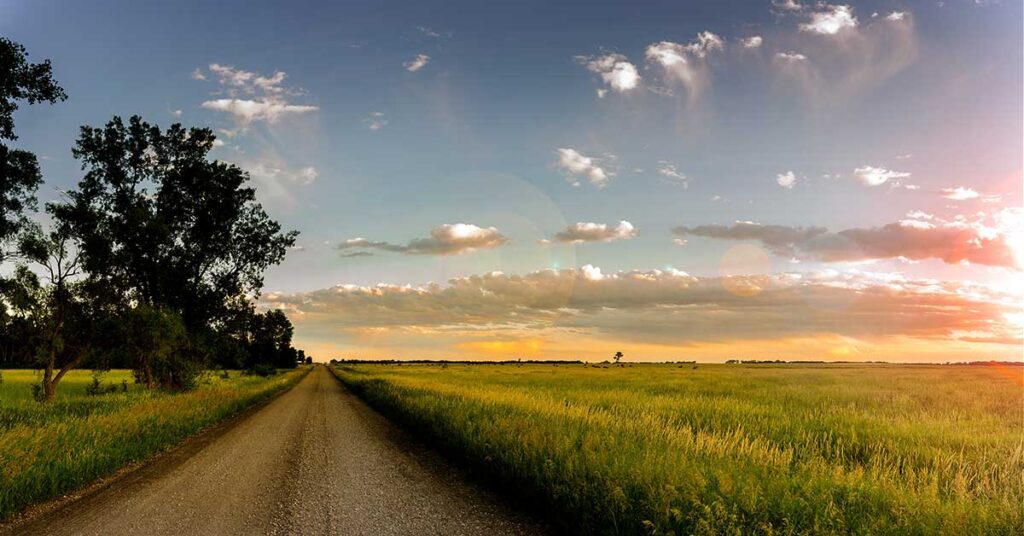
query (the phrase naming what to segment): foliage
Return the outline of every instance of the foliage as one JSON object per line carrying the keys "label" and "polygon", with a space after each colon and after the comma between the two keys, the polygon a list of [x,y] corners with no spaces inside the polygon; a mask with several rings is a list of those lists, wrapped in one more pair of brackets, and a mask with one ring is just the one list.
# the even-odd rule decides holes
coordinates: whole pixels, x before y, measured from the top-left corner
{"label": "foliage", "polygon": [[[59,496],[115,471],[129,463],[144,459],[178,443],[185,438],[295,384],[308,369],[268,378],[233,375],[228,379],[217,378],[190,393],[174,394],[157,390],[135,389],[98,396],[86,396],[90,372],[82,370],[70,372],[66,387],[52,404],[38,405],[29,399],[29,385],[39,385],[35,373],[28,371],[7,371],[8,381],[0,387],[0,472],[5,482],[0,488],[0,520],[33,503]],[[111,376],[124,382],[130,373],[126,371],[111,371]]]}
{"label": "foliage", "polygon": [[[31,104],[42,102],[53,103],[67,98],[64,92],[52,77],[52,70],[49,59],[37,64],[28,63],[25,47],[0,36],[0,140],[18,139],[14,132],[13,114],[18,108],[18,101],[25,101]],[[34,208],[36,202],[35,193],[42,181],[37,159],[33,153],[18,149],[11,149],[0,142],[0,263],[9,257],[8,244],[27,223],[25,212]]]}
{"label": "foliage", "polygon": [[248,307],[249,301],[262,288],[264,269],[281,261],[297,233],[282,233],[280,225],[269,217],[255,200],[255,190],[245,185],[249,176],[235,165],[206,159],[215,139],[211,130],[203,128],[187,129],[176,123],[164,131],[134,115],[127,124],[115,116],[104,128],[83,127],[73,153],[86,171],[76,190],[69,192],[67,202],[51,206],[55,219],[70,230],[82,246],[83,265],[92,280],[100,281],[126,303],[141,303],[168,307],[181,315],[189,331],[213,327]]}
{"label": "foliage", "polygon": [[1020,534],[1024,524],[1024,402],[1019,367],[844,365],[704,365],[697,371],[672,365],[637,365],[622,368],[562,367],[528,364],[521,367],[452,365],[446,370],[430,365],[339,365],[333,368],[342,380],[376,408],[429,439],[482,475],[489,476],[551,515],[563,531],[590,534],[642,533],[791,534],[824,533],[935,534]]}

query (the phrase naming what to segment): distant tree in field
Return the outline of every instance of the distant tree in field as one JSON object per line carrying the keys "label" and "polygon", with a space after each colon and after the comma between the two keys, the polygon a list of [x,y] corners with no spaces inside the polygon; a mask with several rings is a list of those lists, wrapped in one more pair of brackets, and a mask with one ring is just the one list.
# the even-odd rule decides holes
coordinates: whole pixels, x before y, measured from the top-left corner
{"label": "distant tree in field", "polygon": [[[0,36],[0,140],[15,140],[13,113],[18,109],[20,100],[32,104],[43,102],[55,103],[66,99],[66,94],[53,78],[49,59],[37,64],[28,63],[25,47]],[[42,181],[37,159],[33,153],[18,149],[10,149],[0,141],[0,263],[5,261],[15,252],[13,247],[17,235],[28,222],[25,212],[35,208],[36,200],[35,193]]]}
{"label": "distant tree in field", "polygon": [[615,364],[619,364],[621,359],[624,357],[623,353],[620,351],[615,353],[613,357],[614,361]]}
{"label": "distant tree in field", "polygon": [[190,341],[187,350],[171,352],[167,358],[190,361],[180,363],[181,370],[193,370],[213,352],[231,345],[223,334],[231,323],[246,323],[252,316],[252,301],[262,289],[265,269],[282,261],[289,246],[293,245],[297,232],[284,232],[256,201],[246,173],[234,165],[206,159],[215,138],[208,128],[185,128],[176,123],[164,131],[134,115],[127,124],[116,116],[103,128],[83,127],[73,152],[85,172],[76,189],[67,193],[67,201],[48,206],[58,224],[66,227],[81,246],[81,261],[89,281],[109,290],[109,296],[124,312],[142,304],[154,310],[166,309],[180,316]]}
{"label": "distant tree in field", "polygon": [[293,368],[297,365],[298,351],[293,348],[291,344],[294,329],[291,323],[283,312],[275,309],[253,315],[252,322],[249,357],[245,368],[252,369],[259,365],[270,365],[276,368]]}

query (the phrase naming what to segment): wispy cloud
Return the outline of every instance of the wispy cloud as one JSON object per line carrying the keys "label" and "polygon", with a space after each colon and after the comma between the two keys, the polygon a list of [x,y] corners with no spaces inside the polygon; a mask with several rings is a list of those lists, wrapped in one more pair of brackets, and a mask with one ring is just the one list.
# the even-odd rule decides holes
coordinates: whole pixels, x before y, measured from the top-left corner
{"label": "wispy cloud", "polygon": [[415,56],[415,57],[408,61],[403,63],[403,67],[410,72],[416,72],[424,68],[429,62],[431,58],[429,55],[420,53]]}
{"label": "wispy cloud", "polygon": [[208,66],[209,76],[200,69],[194,71],[192,77],[197,80],[206,81],[211,77],[215,78],[227,97],[204,101],[201,106],[206,109],[225,113],[229,115],[240,129],[247,129],[252,123],[260,121],[274,123],[289,115],[307,114],[318,110],[318,106],[305,104],[295,104],[289,101],[291,97],[304,94],[302,89],[285,86],[286,72],[276,71],[273,75],[265,76],[253,71],[248,71],[229,66],[213,63]]}

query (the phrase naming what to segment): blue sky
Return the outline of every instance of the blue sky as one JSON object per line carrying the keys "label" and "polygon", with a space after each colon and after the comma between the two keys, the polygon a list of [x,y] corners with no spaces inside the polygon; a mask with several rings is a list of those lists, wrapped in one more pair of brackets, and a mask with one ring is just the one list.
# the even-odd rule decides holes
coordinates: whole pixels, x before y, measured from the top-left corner
{"label": "blue sky", "polygon": [[[501,271],[509,275],[597,266],[606,274],[670,269],[709,279],[731,272],[770,275],[797,272],[900,274],[903,278],[1003,284],[1020,274],[984,251],[969,259],[905,244],[857,242],[857,256],[805,244],[772,242],[764,226],[873,229],[909,219],[944,231],[964,221],[1010,236],[995,215],[1021,209],[1023,16],[1020,2],[860,2],[852,4],[745,2],[676,2],[345,2],[0,2],[0,32],[27,47],[33,60],[48,58],[71,99],[54,106],[23,107],[17,117],[21,145],[43,155],[44,200],[75,184],[81,175],[69,152],[79,126],[137,113],[163,126],[178,121],[228,132],[212,155],[250,170],[264,206],[288,228],[299,230],[301,247],[267,277],[267,289],[294,298],[336,285],[423,284]],[[363,349],[346,330],[370,328],[326,321],[314,329],[295,316],[300,334],[333,351]],[[767,257],[726,268],[724,259],[739,243],[736,222],[754,222],[761,227],[741,236]],[[241,100],[291,107],[273,117],[231,112],[228,102]],[[440,228],[438,253],[400,249]],[[440,227],[460,223],[476,226],[466,231],[480,248]],[[710,225],[730,229],[673,233],[672,228]],[[609,71],[626,63],[636,75],[616,80]],[[664,62],[657,50],[682,57],[688,68]],[[348,239],[400,246],[390,251]],[[615,234],[624,219],[634,232]],[[417,346],[456,347],[451,341]]]}

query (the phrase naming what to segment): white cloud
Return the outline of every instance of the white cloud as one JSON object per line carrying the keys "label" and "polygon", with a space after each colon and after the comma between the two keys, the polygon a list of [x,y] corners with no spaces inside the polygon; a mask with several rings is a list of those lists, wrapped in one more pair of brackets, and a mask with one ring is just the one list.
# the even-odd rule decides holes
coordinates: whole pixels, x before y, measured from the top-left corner
{"label": "white cloud", "polygon": [[[634,89],[639,85],[641,78],[635,66],[622,54],[610,53],[602,56],[576,56],[576,61],[583,65],[587,70],[600,76],[603,82],[616,92],[624,92]],[[597,96],[601,97],[605,95],[599,91]]]}
{"label": "white cloud", "polygon": [[597,159],[586,156],[572,148],[559,148],[557,152],[558,158],[557,164],[572,186],[579,186],[579,178],[584,178],[598,188],[603,188],[608,184],[613,174],[602,167]]}
{"label": "white cloud", "polygon": [[942,196],[948,199],[960,201],[979,198],[981,194],[971,188],[963,187],[956,187],[954,188],[944,188],[942,191]]}
{"label": "white cloud", "polygon": [[362,120],[369,130],[376,131],[380,130],[388,124],[388,120],[384,118],[384,114],[381,112],[374,112]]}
{"label": "white cloud", "polygon": [[858,23],[857,18],[854,16],[852,7],[845,5],[834,6],[825,4],[822,10],[814,12],[809,15],[809,22],[800,25],[801,30],[812,33],[824,35],[835,35],[844,30],[856,28]]}
{"label": "white cloud", "polygon": [[638,232],[630,222],[623,220],[614,227],[604,224],[588,222],[581,222],[573,224],[555,235],[554,239],[560,242],[567,243],[604,242],[633,238],[637,236]]}
{"label": "white cloud", "polygon": [[355,238],[346,240],[336,246],[337,250],[344,250],[356,248],[372,249],[418,255],[455,255],[472,252],[481,249],[492,249],[507,243],[508,239],[504,236],[494,227],[483,228],[471,224],[458,223],[441,225],[431,230],[430,237],[414,239],[403,245],[379,241],[372,241],[362,238]]}
{"label": "white cloud", "polygon": [[303,167],[298,169],[290,169],[278,163],[270,162],[259,162],[245,168],[253,179],[263,183],[270,182],[280,184],[287,183],[310,184],[315,181],[319,174],[316,168],[312,166]]}
{"label": "white cloud", "polygon": [[777,52],[774,56],[776,60],[786,63],[791,63],[804,62],[808,59],[804,54],[793,51],[786,52]]}
{"label": "white cloud", "polygon": [[659,164],[658,172],[664,182],[671,184],[682,186],[684,188],[688,188],[688,176],[678,170],[674,164],[662,160]]}
{"label": "white cloud", "polygon": [[854,177],[867,186],[879,186],[893,179],[900,179],[910,177],[911,173],[890,170],[885,168],[869,166],[863,166],[854,169]]}
{"label": "white cloud", "polygon": [[896,22],[903,21],[906,17],[906,12],[898,11],[894,11],[883,17],[887,20],[891,22]]}
{"label": "white cloud", "polygon": [[803,7],[798,0],[772,0],[772,6],[777,9],[783,11],[799,11],[803,9]]}
{"label": "white cloud", "polygon": [[258,121],[265,121],[269,123],[274,123],[286,116],[313,112],[318,110],[318,106],[308,105],[300,105],[290,104],[282,100],[255,100],[247,99],[227,98],[206,101],[201,104],[203,108],[211,110],[224,112],[230,115],[241,128],[246,128],[252,123]]}
{"label": "white cloud", "polygon": [[[285,116],[311,113],[318,110],[318,106],[289,103],[288,97],[305,94],[303,90],[285,86],[286,72],[276,70],[273,75],[265,76],[253,71],[248,71],[212,62],[208,67],[210,75],[214,76],[227,94],[226,98],[211,99],[202,103],[202,108],[228,114],[243,131],[254,122],[261,121],[273,124]],[[192,77],[198,80],[208,80],[208,77],[197,68]]]}
{"label": "white cloud", "polygon": [[745,48],[750,49],[759,48],[763,43],[763,39],[760,35],[750,36],[751,37],[741,38],[739,41],[741,45]]}
{"label": "white cloud", "polygon": [[418,54],[412,59],[403,63],[403,67],[410,72],[417,72],[426,66],[431,59],[429,55],[423,54]]}
{"label": "white cloud", "polygon": [[796,174],[792,171],[788,171],[786,172],[777,174],[776,178],[776,182],[782,187],[787,189],[791,189],[795,186],[797,179]]}
{"label": "white cloud", "polygon": [[177,109],[170,112],[172,116],[176,117],[174,118],[179,118],[183,116],[183,111],[179,109]]}

